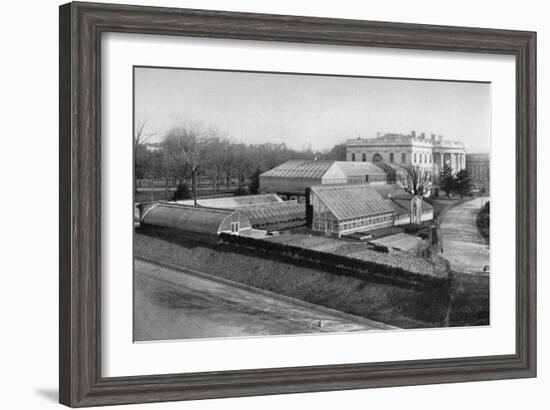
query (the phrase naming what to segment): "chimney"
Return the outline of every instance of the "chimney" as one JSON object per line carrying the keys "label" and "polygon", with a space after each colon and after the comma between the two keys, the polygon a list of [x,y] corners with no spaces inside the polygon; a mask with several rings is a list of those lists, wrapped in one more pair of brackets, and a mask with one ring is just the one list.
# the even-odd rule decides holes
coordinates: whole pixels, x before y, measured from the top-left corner
{"label": "chimney", "polygon": [[425,132],[423,132],[420,134],[420,137],[423,141],[425,138]]}
{"label": "chimney", "polygon": [[412,138],[415,139],[416,139],[416,131],[414,130],[412,130],[411,133]]}
{"label": "chimney", "polygon": [[306,226],[310,228],[312,227],[313,215],[313,205],[311,205],[311,189],[310,187],[306,187],[305,192],[305,206],[306,222]]}
{"label": "chimney", "polygon": [[434,141],[435,141],[436,137],[436,134],[431,134],[431,140]]}
{"label": "chimney", "polygon": [[376,132],[376,137],[379,138],[381,137],[381,132],[379,131]]}

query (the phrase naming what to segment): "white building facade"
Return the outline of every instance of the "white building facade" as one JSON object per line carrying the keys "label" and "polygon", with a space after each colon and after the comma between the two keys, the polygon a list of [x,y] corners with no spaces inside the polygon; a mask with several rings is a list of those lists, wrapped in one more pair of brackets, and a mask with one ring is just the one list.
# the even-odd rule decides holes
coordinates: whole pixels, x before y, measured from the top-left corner
{"label": "white building facade", "polygon": [[361,138],[346,140],[346,161],[384,163],[407,167],[412,165],[425,167],[436,177],[434,182],[445,164],[449,164],[454,173],[466,168],[466,155],[463,143],[458,141],[450,141],[443,139],[443,136],[432,134],[428,136],[424,133],[417,133],[413,131],[409,134],[379,134],[374,138]]}

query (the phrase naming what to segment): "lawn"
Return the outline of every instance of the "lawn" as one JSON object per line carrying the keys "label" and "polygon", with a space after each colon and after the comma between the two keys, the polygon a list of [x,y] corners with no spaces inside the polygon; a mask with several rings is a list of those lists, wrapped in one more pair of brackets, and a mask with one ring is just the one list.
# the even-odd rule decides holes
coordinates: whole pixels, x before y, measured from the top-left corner
{"label": "lawn", "polygon": [[[208,245],[195,242],[175,241],[167,237],[162,238],[136,233],[134,245],[135,255],[200,270],[206,273],[291,297],[403,328],[441,327],[446,324],[455,325],[462,325],[466,323],[479,324],[485,314],[478,306],[463,290],[470,288],[470,282],[463,286],[456,285],[457,297],[450,295],[446,286],[428,289],[418,289],[368,281],[367,280],[341,275],[331,271],[296,265],[289,262],[282,262],[273,257],[260,256],[254,251],[243,249],[237,249],[228,245]],[[449,310],[451,298],[456,302]]]}
{"label": "lawn", "polygon": [[473,199],[475,199],[475,196],[471,196],[462,198],[456,197],[447,198],[443,196],[438,197],[432,197],[424,199],[433,206],[434,210],[434,220],[439,218],[441,216],[450,208]]}
{"label": "lawn", "polygon": [[488,324],[489,316],[489,275],[481,275],[452,272],[451,277],[450,296],[451,300],[449,320],[455,326],[480,325]]}
{"label": "lawn", "polygon": [[435,220],[441,215],[443,211],[450,207],[458,204],[460,200],[458,199],[450,199],[443,197],[438,197],[436,198],[429,198],[425,199],[428,203],[432,205],[434,209],[433,214]]}

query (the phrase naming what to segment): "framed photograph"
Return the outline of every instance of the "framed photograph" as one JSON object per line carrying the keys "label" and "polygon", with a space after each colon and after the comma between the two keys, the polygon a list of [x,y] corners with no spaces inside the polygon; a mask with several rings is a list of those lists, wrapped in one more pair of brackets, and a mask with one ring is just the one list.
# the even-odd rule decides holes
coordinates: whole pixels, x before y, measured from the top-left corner
{"label": "framed photograph", "polygon": [[60,6],[60,403],[73,407],[536,377],[536,33],[532,32],[76,2]]}

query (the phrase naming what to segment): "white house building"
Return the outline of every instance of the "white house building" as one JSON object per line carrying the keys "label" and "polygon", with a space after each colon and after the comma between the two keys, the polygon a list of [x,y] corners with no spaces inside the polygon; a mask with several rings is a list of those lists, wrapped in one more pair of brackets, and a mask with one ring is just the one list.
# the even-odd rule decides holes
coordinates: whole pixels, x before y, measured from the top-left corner
{"label": "white house building", "polygon": [[446,140],[440,135],[432,134],[428,136],[423,132],[418,134],[413,130],[409,135],[390,133],[384,134],[378,133],[376,138],[364,138],[350,139],[346,141],[346,160],[352,162],[364,162],[383,163],[406,167],[413,165],[425,167],[433,174],[435,183],[444,164],[449,164],[455,173],[466,168],[466,154],[463,142]]}

